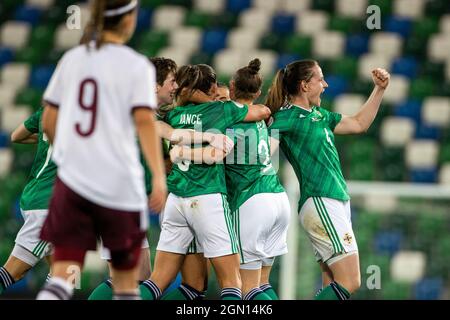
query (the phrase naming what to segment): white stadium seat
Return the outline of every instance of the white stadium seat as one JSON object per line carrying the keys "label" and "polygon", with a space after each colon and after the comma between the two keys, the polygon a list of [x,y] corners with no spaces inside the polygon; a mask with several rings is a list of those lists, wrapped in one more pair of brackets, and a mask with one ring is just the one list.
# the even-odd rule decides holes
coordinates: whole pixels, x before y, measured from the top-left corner
{"label": "white stadium seat", "polygon": [[327,29],[328,24],[329,20],[329,16],[328,13],[321,11],[317,11],[311,10],[313,11],[303,11],[297,15],[296,24],[296,31],[300,33],[308,35],[312,35],[316,33],[319,33]]}
{"label": "white stadium seat", "polygon": [[186,8],[179,6],[164,5],[159,7],[154,11],[152,20],[153,22],[153,27],[156,29],[165,30],[169,31],[183,24],[185,19],[186,13]]}
{"label": "white stadium seat", "polygon": [[383,99],[385,102],[397,104],[406,100],[408,96],[410,82],[408,78],[404,76],[400,75],[392,74],[390,80],[389,85],[386,90]]}
{"label": "white stadium seat", "polygon": [[265,32],[270,30],[271,26],[272,18],[272,14],[269,14],[263,10],[255,8],[250,8],[241,13],[239,17],[239,25],[244,28],[249,29],[257,30],[261,32]]}
{"label": "white stadium seat", "polygon": [[0,71],[0,83],[15,87],[16,88],[21,88],[25,87],[28,83],[31,70],[30,65],[25,63],[10,63],[3,66]]}
{"label": "white stadium seat", "polygon": [[321,58],[337,58],[343,55],[345,51],[345,36],[342,32],[334,31],[326,31],[314,34],[313,41],[312,51],[314,56]]}
{"label": "white stadium seat", "polygon": [[312,0],[301,0],[303,1],[295,0],[283,0],[281,3],[281,7],[282,11],[283,11],[296,14],[296,13],[300,13],[311,8]]}
{"label": "white stadium seat", "polygon": [[245,50],[253,49],[258,48],[261,36],[261,32],[257,30],[248,27],[246,28],[236,28],[230,31],[227,41],[227,47]]}
{"label": "white stadium seat", "polygon": [[28,106],[21,106],[17,105],[15,106],[9,106],[2,109],[1,114],[1,128],[5,131],[11,133],[17,126],[25,121],[31,114],[31,108]]}
{"label": "white stadium seat", "polygon": [[169,57],[176,62],[178,66],[182,66],[188,64],[189,64],[190,59],[194,51],[190,50],[186,50],[186,49],[182,50],[181,51],[179,47],[175,47],[169,46],[171,47],[166,47],[160,50],[157,55],[163,57]]}
{"label": "white stadium seat", "polygon": [[278,56],[276,52],[269,50],[260,50],[256,49],[258,50],[245,51],[241,58],[241,63],[240,67],[247,66],[250,61],[258,57],[261,61],[261,65],[260,74],[265,77],[272,76],[274,72],[275,68],[276,61]]}
{"label": "white stadium seat", "polygon": [[1,26],[0,31],[0,44],[4,46],[12,48],[18,50],[24,48],[27,44],[29,36],[31,32],[31,25],[25,22],[15,21],[7,21]]}
{"label": "white stadium seat", "polygon": [[201,29],[196,27],[180,27],[175,29],[170,32],[170,40],[169,45],[173,47],[179,48],[180,51],[184,49],[192,52],[197,51],[200,47],[203,33]]}
{"label": "white stadium seat", "polygon": [[213,14],[218,14],[224,11],[226,2],[225,0],[217,0],[213,1],[209,0],[194,0],[193,4],[195,9],[205,12]]}
{"label": "white stadium seat", "polygon": [[58,26],[58,27],[55,34],[55,48],[58,49],[63,50],[67,50],[78,45],[82,36],[83,32],[82,29],[68,29],[65,24],[62,24]]}
{"label": "white stadium seat", "polygon": [[252,0],[252,5],[254,8],[258,8],[263,10],[268,13],[271,13],[276,11],[280,6],[280,1],[278,0]]}
{"label": "white stadium seat", "polygon": [[448,57],[446,62],[445,65],[445,76],[447,81],[450,82],[450,57]]}
{"label": "white stadium seat", "polygon": [[7,84],[0,84],[0,109],[6,108],[8,106],[14,103],[15,98],[17,93],[17,89],[13,86],[11,86]]}
{"label": "white stadium seat", "polygon": [[235,71],[241,67],[241,58],[244,53],[242,50],[234,49],[225,49],[218,52],[214,57],[213,65],[215,69],[218,74],[232,75]]}
{"label": "white stadium seat", "polygon": [[408,143],[405,150],[405,161],[408,168],[417,169],[422,169],[433,168],[437,166],[438,157],[439,151],[439,144],[433,140],[428,140],[422,139],[420,140],[414,140]]}
{"label": "white stadium seat", "polygon": [[373,194],[367,193],[363,198],[363,205],[366,210],[373,211],[379,213],[392,213],[397,209],[398,205],[398,198],[394,195],[385,195]]}
{"label": "white stadium seat", "polygon": [[410,18],[414,19],[418,19],[422,17],[425,11],[425,1],[423,0],[395,0],[393,6],[393,14],[400,17]]}
{"label": "white stadium seat", "polygon": [[441,167],[439,174],[439,180],[440,184],[449,185],[450,185],[450,163],[444,163]]}
{"label": "white stadium seat", "polygon": [[54,4],[55,0],[27,0],[26,2],[27,6],[33,6],[42,9],[47,9],[51,7]]}
{"label": "white stadium seat", "polygon": [[390,270],[391,276],[394,281],[410,283],[415,283],[424,277],[426,266],[426,256],[423,252],[417,251],[399,251],[392,257],[391,261]]}
{"label": "white stadium seat", "polygon": [[444,62],[450,58],[450,34],[445,34],[439,33],[441,34],[435,34],[431,36],[428,42],[428,56],[432,61],[439,62]]}
{"label": "white stadium seat", "polygon": [[400,117],[387,117],[383,119],[380,130],[380,139],[384,146],[393,147],[401,147],[407,144],[412,138],[415,132],[415,124],[413,120],[408,118]]}
{"label": "white stadium seat", "polygon": [[425,123],[434,126],[442,127],[447,128],[450,126],[450,98],[446,97],[442,97],[432,96],[433,97],[428,97],[424,99],[423,103],[422,112],[422,118]]}
{"label": "white stadium seat", "polygon": [[367,98],[362,95],[354,94],[343,94],[336,97],[333,102],[334,106],[333,111],[339,113],[346,115],[353,115],[357,113],[361,108],[364,103],[365,103],[366,99]]}
{"label": "white stadium seat", "polygon": [[336,4],[336,10],[339,15],[347,17],[360,18],[364,17],[366,16],[366,12],[368,5],[368,0],[360,0],[356,1],[352,0],[337,0],[335,6]]}
{"label": "white stadium seat", "polygon": [[443,34],[450,34],[450,14],[446,14],[442,16],[441,15],[440,22],[440,32]]}
{"label": "white stadium seat", "polygon": [[4,177],[10,173],[14,157],[12,149],[8,148],[0,148],[0,178]]}
{"label": "white stadium seat", "polygon": [[359,77],[366,80],[372,80],[372,75],[371,71],[376,68],[383,68],[389,71],[391,64],[391,58],[382,55],[369,53],[361,56],[358,63],[358,73]]}
{"label": "white stadium seat", "polygon": [[370,37],[369,44],[369,48],[370,52],[377,54],[386,56],[391,58],[396,57],[400,55],[402,50],[403,40],[399,34],[391,32],[377,32]]}

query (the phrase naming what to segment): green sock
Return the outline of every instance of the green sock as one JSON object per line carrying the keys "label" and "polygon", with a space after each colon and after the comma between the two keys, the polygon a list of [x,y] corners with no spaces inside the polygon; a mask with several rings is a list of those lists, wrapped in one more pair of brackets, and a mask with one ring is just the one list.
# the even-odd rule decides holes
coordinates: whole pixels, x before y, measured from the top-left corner
{"label": "green sock", "polygon": [[272,286],[268,283],[267,284],[261,285],[260,288],[263,292],[271,298],[271,300],[279,300],[279,298]]}
{"label": "green sock", "polygon": [[273,300],[267,294],[258,287],[256,288],[254,288],[247,293],[244,297],[243,300]]}
{"label": "green sock", "polygon": [[144,280],[139,286],[139,287],[141,294],[141,299],[144,300],[156,300],[160,299],[162,292],[152,280]]}
{"label": "green sock", "polygon": [[109,279],[99,284],[101,285],[97,286],[88,298],[88,300],[112,300],[113,298],[113,292],[111,279]]}
{"label": "green sock", "polygon": [[330,285],[324,288],[316,295],[315,300],[346,300],[350,298],[350,293],[342,286],[335,282],[332,282]]}

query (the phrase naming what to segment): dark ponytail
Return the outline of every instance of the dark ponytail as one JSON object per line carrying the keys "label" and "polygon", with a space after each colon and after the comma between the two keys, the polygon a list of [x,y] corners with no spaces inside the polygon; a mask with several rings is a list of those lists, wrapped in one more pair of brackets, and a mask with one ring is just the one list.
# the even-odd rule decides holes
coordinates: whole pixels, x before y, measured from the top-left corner
{"label": "dark ponytail", "polygon": [[204,64],[199,64],[197,65],[185,65],[178,69],[176,76],[176,80],[178,87],[175,93],[176,99],[179,99],[181,95],[189,97],[195,90],[199,90],[207,94],[213,84],[217,83],[217,77],[215,72],[213,68],[208,65]]}
{"label": "dark ponytail", "polygon": [[259,73],[261,65],[261,61],[257,58],[249,62],[248,66],[239,69],[234,75],[232,79],[234,82],[234,99],[238,99],[253,100],[256,98],[256,95],[262,86],[262,78]]}
{"label": "dark ponytail", "polygon": [[314,66],[318,65],[317,61],[313,60],[300,60],[288,64],[285,68],[278,71],[269,90],[265,104],[270,108],[273,114],[277,112],[280,108],[289,103],[289,99],[299,93],[299,84],[303,81],[308,82],[314,74],[313,71]]}

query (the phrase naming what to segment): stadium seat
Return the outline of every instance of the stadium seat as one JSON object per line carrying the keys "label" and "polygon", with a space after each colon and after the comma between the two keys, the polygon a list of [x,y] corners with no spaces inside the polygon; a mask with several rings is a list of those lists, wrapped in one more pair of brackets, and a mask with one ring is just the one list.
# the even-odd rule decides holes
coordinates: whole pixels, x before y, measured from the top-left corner
{"label": "stadium seat", "polygon": [[295,0],[284,0],[280,5],[281,5],[282,12],[283,11],[296,14],[307,10],[311,8],[311,6],[312,0],[305,0],[301,1]]}
{"label": "stadium seat", "polygon": [[425,7],[425,0],[395,0],[397,1],[393,1],[393,14],[396,16],[407,18],[416,19],[422,18]]}
{"label": "stadium seat", "polygon": [[45,10],[49,9],[54,3],[55,0],[26,0],[26,4],[29,6],[31,6]]}
{"label": "stadium seat", "polygon": [[29,83],[31,87],[44,90],[47,86],[55,69],[55,66],[51,65],[39,65],[34,67],[33,68],[30,77],[30,81]]}
{"label": "stadium seat", "polygon": [[192,52],[199,50],[201,44],[202,34],[202,30],[198,28],[194,27],[180,27],[175,29],[170,32],[170,38],[169,43],[171,47],[175,47],[181,49],[179,50],[184,50]]}
{"label": "stadium seat", "polygon": [[391,76],[389,85],[386,90],[383,98],[385,102],[390,103],[396,104],[404,102],[407,99],[409,91],[409,79],[401,75],[395,75],[391,75]]}
{"label": "stadium seat", "polygon": [[294,15],[282,13],[280,14],[275,14],[272,19],[272,25],[271,30],[276,33],[281,34],[289,34],[294,32],[296,23],[296,16]]}
{"label": "stadium seat", "polygon": [[441,132],[440,131],[438,127],[425,124],[423,122],[421,123],[420,123],[416,130],[415,138],[418,139],[422,139],[439,140]]}
{"label": "stadium seat", "polygon": [[9,144],[10,138],[10,137],[9,133],[5,132],[0,129],[0,149],[3,148],[7,148]]}
{"label": "stadium seat", "polygon": [[415,125],[414,121],[408,118],[400,117],[388,117],[383,120],[381,127],[381,131],[380,135],[381,141],[384,146],[391,147],[399,147],[403,146],[409,142],[412,138],[414,134],[415,130]]}
{"label": "stadium seat", "polygon": [[208,54],[200,51],[197,51],[192,54],[189,61],[190,64],[205,64],[212,65],[213,63],[213,55]]}
{"label": "stadium seat", "polygon": [[364,96],[356,94],[342,94],[334,99],[333,104],[333,111],[339,113],[347,115],[351,115],[355,114],[360,110],[366,99]]}
{"label": "stadium seat", "polygon": [[393,1],[377,0],[370,0],[369,4],[371,5],[375,5],[379,7],[381,12],[384,14],[382,15],[387,15],[391,14],[393,9],[392,6]]}
{"label": "stadium seat", "polygon": [[284,41],[285,38],[276,33],[266,33],[263,35],[261,37],[259,45],[259,48],[264,49],[276,51],[283,45]]}
{"label": "stadium seat", "polygon": [[14,58],[14,52],[12,49],[5,47],[0,47],[0,67],[1,67],[6,64],[11,62]]}
{"label": "stadium seat", "polygon": [[139,8],[136,26],[136,33],[139,33],[148,29],[151,25],[152,13],[153,12],[148,9],[144,8]]}
{"label": "stadium seat", "polygon": [[431,60],[435,62],[439,62],[444,61],[448,59],[448,52],[450,52],[450,36],[447,34],[438,33],[440,34],[435,34],[430,37],[428,44],[428,56]]}
{"label": "stadium seat", "polygon": [[391,69],[393,74],[397,74],[405,76],[411,79],[415,77],[417,73],[418,69],[418,63],[414,58],[410,57],[399,57],[399,58],[394,59],[393,64]]}
{"label": "stadium seat", "polygon": [[439,23],[439,28],[441,33],[444,34],[449,34],[450,32],[450,14],[446,14],[446,15],[441,16]]}
{"label": "stadium seat", "polygon": [[0,178],[2,178],[9,174],[11,169],[13,158],[13,154],[11,149],[7,148],[0,148]]}
{"label": "stadium seat", "polygon": [[251,0],[227,0],[227,10],[229,11],[238,13],[242,11],[251,7]]}
{"label": "stadium seat", "polygon": [[414,169],[410,170],[409,175],[409,179],[407,179],[413,183],[433,183],[433,184],[437,182],[438,175],[438,171],[436,167],[429,169]]}
{"label": "stadium seat", "polygon": [[161,30],[150,30],[139,35],[138,46],[138,50],[148,56],[155,56],[160,50],[168,45],[169,41],[169,36],[168,32]]}
{"label": "stadium seat", "polygon": [[28,23],[32,26],[36,26],[36,25],[39,21],[41,14],[41,10],[38,8],[30,6],[24,6],[20,5],[16,10],[14,16],[14,20]]}
{"label": "stadium seat", "polygon": [[241,57],[243,53],[241,50],[235,49],[226,49],[220,51],[214,55],[213,65],[215,69],[218,74],[224,74],[230,76],[234,74],[237,69],[241,67]]}
{"label": "stadium seat", "polygon": [[329,19],[329,15],[325,12],[319,11],[302,11],[297,16],[296,31],[302,34],[309,35],[313,35],[313,34],[322,32],[327,29]]}
{"label": "stadium seat", "polygon": [[277,55],[274,51],[268,50],[261,50],[255,49],[257,50],[244,51],[241,57],[241,67],[248,65],[248,62],[258,57],[261,61],[261,67],[260,74],[264,77],[269,77],[273,75],[276,69]]}
{"label": "stadium seat", "polygon": [[401,231],[393,230],[391,231],[380,231],[375,235],[374,246],[375,252],[379,254],[387,254],[391,256],[398,252],[401,248],[404,236]]}
{"label": "stadium seat", "polygon": [[188,64],[191,56],[193,52],[185,50],[180,50],[180,48],[178,47],[166,47],[162,49],[157,53],[157,56],[165,57],[169,57],[176,62],[178,66],[180,66]]}
{"label": "stadium seat", "polygon": [[[369,193],[363,196],[363,201],[362,205],[364,209],[372,211],[377,212],[377,214],[384,213],[392,213],[397,208],[398,204],[398,200],[396,196],[392,195],[384,195],[371,194]],[[374,231],[379,229],[382,226],[378,225],[379,226],[374,226]]]}
{"label": "stadium seat", "polygon": [[32,106],[34,110],[37,110],[40,106],[41,108],[41,103],[43,96],[43,92],[44,91],[31,88],[26,87],[28,88],[23,88],[16,96],[14,103],[17,105],[27,105]]}
{"label": "stadium seat", "polygon": [[57,27],[55,34],[55,40],[54,38],[55,48],[58,49],[63,50],[67,50],[79,44],[82,34],[83,33],[81,29],[68,29],[65,24],[62,24]]}
{"label": "stadium seat", "polygon": [[339,57],[344,54],[345,46],[345,36],[343,33],[335,31],[327,31],[323,32],[314,34],[313,39],[313,55],[319,58],[334,58]]}
{"label": "stadium seat", "polygon": [[20,49],[25,47],[28,41],[29,36],[31,32],[31,26],[29,23],[16,21],[7,21],[1,26],[0,31],[0,45],[8,47],[15,49]]}
{"label": "stadium seat", "polygon": [[339,75],[344,77],[348,80],[352,80],[356,78],[357,78],[358,66],[358,61],[357,59],[350,56],[344,56],[341,58],[339,58],[335,60],[332,66],[332,72]]}
{"label": "stadium seat", "polygon": [[443,288],[443,283],[441,278],[426,278],[419,281],[416,285],[414,290],[415,296],[414,298],[418,300],[435,300],[440,299],[442,294]]}
{"label": "stadium seat", "polygon": [[0,110],[10,105],[14,102],[16,94],[17,89],[11,85],[2,83],[1,85],[0,83]]}
{"label": "stadium seat", "polygon": [[396,33],[400,35],[401,37],[406,38],[410,35],[412,28],[412,20],[408,18],[401,17],[395,16],[390,16],[385,19],[384,24],[384,29],[388,32]]}
{"label": "stadium seat", "polygon": [[357,2],[350,0],[337,0],[335,4],[336,8],[336,12],[341,16],[348,17],[361,18],[359,17],[365,16],[367,7],[368,7],[368,2],[367,0],[355,1]]}
{"label": "stadium seat", "polygon": [[448,83],[449,82],[450,84],[450,59],[446,61],[445,68],[445,77]]}
{"label": "stadium seat", "polygon": [[278,57],[276,64],[276,70],[283,68],[290,63],[300,59],[302,58],[298,55],[294,54],[280,54]]}
{"label": "stadium seat", "polygon": [[403,102],[396,105],[394,109],[394,115],[401,117],[406,117],[411,119],[415,121],[416,124],[420,123],[421,115],[421,111],[422,105],[420,101],[416,100],[410,100]]}
{"label": "stadium seat", "polygon": [[248,27],[242,27],[231,30],[228,36],[227,43],[227,48],[246,49],[254,49],[258,47],[260,41],[261,33],[260,31],[252,29]]}
{"label": "stadium seat", "polygon": [[31,72],[29,64],[17,63],[10,63],[3,66],[0,72],[0,83],[4,84],[6,83],[10,86],[17,88],[21,88],[25,86],[28,82],[30,73]]}
{"label": "stadium seat", "polygon": [[407,166],[412,169],[431,169],[437,166],[439,150],[439,146],[437,142],[433,140],[415,140],[408,143],[405,150],[405,161]]}
{"label": "stadium seat", "polygon": [[413,34],[419,37],[423,38],[427,38],[431,36],[433,34],[438,32],[439,30],[439,25],[437,20],[433,18],[424,18],[417,21],[415,21],[413,27]]}
{"label": "stadium seat", "polygon": [[43,63],[42,62],[44,61],[44,57],[46,54],[46,52],[42,50],[38,47],[32,47],[30,48],[22,49],[16,53],[16,56],[15,61],[17,62],[30,64],[30,65]]}
{"label": "stadium seat", "polygon": [[442,184],[446,185],[450,185],[450,162],[449,162],[442,165],[439,174],[439,183]]}
{"label": "stadium seat", "polygon": [[442,163],[450,162],[450,142],[447,142],[450,140],[445,140],[443,141],[448,141],[441,144],[441,145],[439,157],[439,163],[444,164]]}
{"label": "stadium seat", "polygon": [[313,0],[312,8],[315,10],[320,10],[328,12],[334,12],[335,10],[335,4],[334,0]]}
{"label": "stadium seat", "polygon": [[230,30],[236,27],[238,22],[238,15],[235,14],[230,12],[224,12],[224,13],[213,15],[211,19],[211,26],[215,28],[222,28],[228,30]]}
{"label": "stadium seat", "polygon": [[154,11],[152,21],[153,27],[160,30],[164,30],[169,31],[183,24],[185,19],[186,13],[186,8],[179,6],[162,5],[164,6],[157,7]]}
{"label": "stadium seat", "polygon": [[433,95],[437,93],[437,85],[434,81],[433,79],[426,77],[428,78],[419,78],[413,79],[410,86],[410,90],[409,94],[411,98],[421,100]]}
{"label": "stadium seat", "polygon": [[311,37],[307,36],[296,35],[293,35],[289,36],[284,39],[284,43],[282,47],[284,52],[295,54],[298,54],[304,57],[308,57],[311,55],[312,47],[312,41]]}
{"label": "stadium seat", "polygon": [[346,49],[345,51],[347,55],[352,55],[350,56],[358,57],[363,54],[368,52],[369,38],[367,35],[363,34],[351,34],[346,37]]}
{"label": "stadium seat", "polygon": [[391,32],[377,32],[371,36],[369,43],[370,52],[376,54],[385,56],[391,58],[397,57],[401,54],[402,48],[403,40],[399,34]]}
{"label": "stadium seat", "polygon": [[392,257],[390,269],[392,280],[401,282],[414,283],[421,279],[425,273],[427,263],[426,259],[426,255],[422,252],[418,251],[399,251]]}
{"label": "stadium seat", "polygon": [[372,71],[376,68],[383,68],[390,71],[391,59],[386,56],[378,54],[369,53],[361,56],[359,60],[358,74],[361,79],[368,80],[372,80]]}
{"label": "stadium seat", "polygon": [[202,51],[208,53],[215,53],[220,50],[225,48],[226,47],[227,39],[227,31],[226,31],[222,29],[210,29],[204,31],[202,39],[201,48]]}
{"label": "stadium seat", "polygon": [[213,13],[217,14],[223,12],[225,8],[226,2],[225,0],[218,0],[214,1],[206,0],[195,0],[193,1],[194,7],[197,11],[198,10],[209,13]]}
{"label": "stadium seat", "polygon": [[392,279],[386,280],[382,283],[381,290],[379,290],[381,295],[379,299],[386,300],[407,300],[411,299],[411,285],[407,283],[395,281],[391,280]]}
{"label": "stadium seat", "polygon": [[349,81],[345,78],[341,76],[337,75],[329,74],[331,75],[325,75],[325,79],[330,87],[326,88],[323,94],[326,97],[332,99],[344,93],[348,90],[349,86]]}
{"label": "stadium seat", "polygon": [[205,12],[192,10],[192,11],[187,12],[187,14],[184,23],[187,26],[198,27],[199,29],[203,29],[208,28],[211,24],[213,17],[211,14]]}
{"label": "stadium seat", "polygon": [[241,14],[240,14],[238,19],[239,21],[239,25],[244,28],[262,32],[269,31],[271,27],[272,18],[272,14],[269,14],[263,10],[254,8],[246,10]]}
{"label": "stadium seat", "polygon": [[11,106],[2,109],[1,114],[1,128],[5,131],[11,133],[17,126],[25,121],[31,114],[31,108],[28,106],[19,106]]}
{"label": "stadium seat", "polygon": [[443,14],[448,8],[448,1],[446,0],[430,0],[426,2],[425,10],[425,14],[428,16],[439,16]]}
{"label": "stadium seat", "polygon": [[429,41],[428,42],[429,38],[424,38],[413,34],[406,39],[405,40],[403,52],[404,54],[409,56],[413,56],[418,59],[423,60],[425,60],[427,54],[427,50]]}
{"label": "stadium seat", "polygon": [[330,17],[328,28],[331,31],[338,31],[342,32],[346,34],[359,33],[364,30],[361,29],[366,28],[366,27],[362,20],[334,15]]}

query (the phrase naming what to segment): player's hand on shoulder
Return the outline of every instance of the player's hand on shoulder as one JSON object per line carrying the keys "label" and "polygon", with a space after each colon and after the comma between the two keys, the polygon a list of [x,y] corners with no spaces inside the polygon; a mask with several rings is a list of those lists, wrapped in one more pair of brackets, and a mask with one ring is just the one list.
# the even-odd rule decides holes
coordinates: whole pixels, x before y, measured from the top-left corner
{"label": "player's hand on shoulder", "polygon": [[390,74],[385,69],[381,68],[377,68],[373,70],[372,71],[372,78],[374,82],[375,85],[378,86],[383,89],[386,89],[389,83],[390,78]]}

